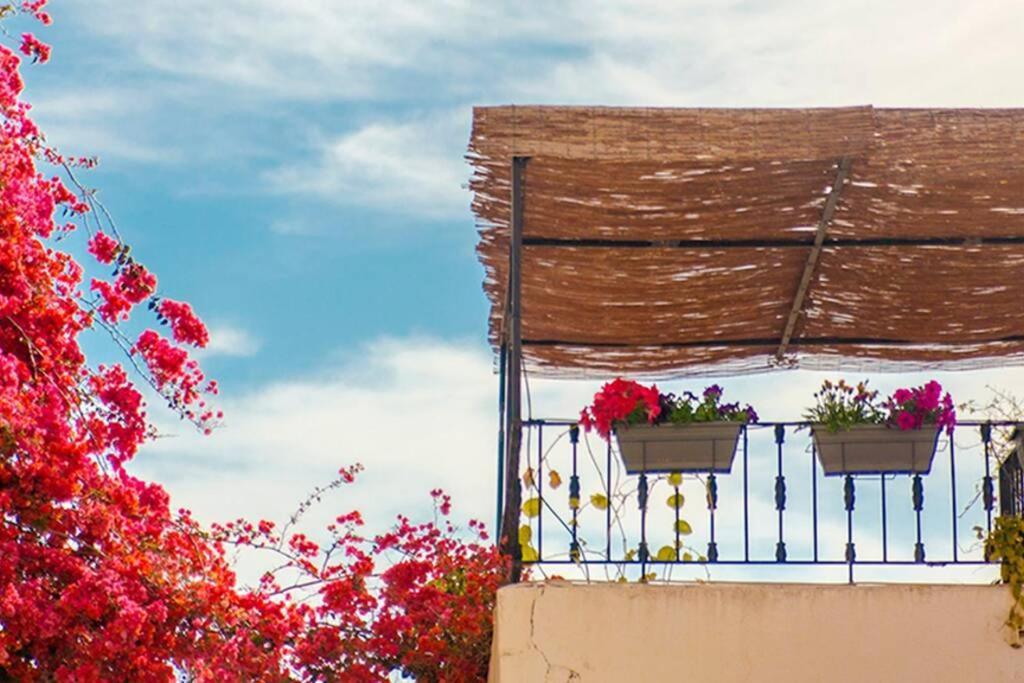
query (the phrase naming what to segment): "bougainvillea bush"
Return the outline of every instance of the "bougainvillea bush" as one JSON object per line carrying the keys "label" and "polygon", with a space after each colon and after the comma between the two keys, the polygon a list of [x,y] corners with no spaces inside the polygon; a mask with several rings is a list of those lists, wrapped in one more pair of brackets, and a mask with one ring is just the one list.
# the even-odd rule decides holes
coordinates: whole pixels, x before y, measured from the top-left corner
{"label": "bougainvillea bush", "polygon": [[634,381],[618,378],[606,384],[595,394],[592,404],[581,411],[580,424],[588,431],[595,428],[600,436],[607,439],[616,425],[657,424],[667,423],[678,424],[721,421],[756,422],[758,418],[756,411],[750,405],[742,406],[738,403],[722,403],[724,390],[718,385],[712,385],[706,388],[700,397],[690,392],[685,392],[680,396],[670,393],[660,393],[656,385],[646,386]]}
{"label": "bougainvillea bush", "polygon": [[[427,681],[479,681],[485,668],[494,593],[506,570],[477,523],[470,524],[468,540],[446,521],[451,501],[436,491],[437,520],[418,525],[402,517],[393,532],[363,538],[358,512],[342,515],[320,543],[288,527],[278,532],[271,522],[238,522],[206,530],[184,510],[172,511],[165,489],[132,476],[126,467],[153,432],[139,383],[147,384],[172,409],[205,433],[214,429],[222,417],[208,402],[217,389],[189,354],[208,343],[207,330],[188,304],[162,295],[156,277],[134,256],[102,206],[77,177],[93,165],[92,159],[67,157],[48,146],[22,98],[22,67],[51,59],[51,48],[30,33],[9,44],[0,43],[0,681],[169,681],[178,676],[197,681],[378,681],[400,671]],[[274,557],[273,570],[251,589],[238,586],[226,553],[238,545]],[[100,332],[123,351],[123,363],[95,366],[86,361],[79,338],[88,331]],[[0,17],[51,23],[42,0],[0,6]],[[130,338],[123,324],[144,314],[151,325]],[[81,244],[95,263],[80,264],[65,250]],[[344,470],[338,484],[351,480],[355,472]],[[87,278],[84,265],[105,275]]]}
{"label": "bougainvillea bush", "polygon": [[805,418],[814,423],[824,425],[829,431],[836,432],[861,424],[887,424],[904,431],[921,429],[928,425],[943,429],[952,434],[956,421],[956,413],[952,398],[948,392],[944,393],[940,384],[933,380],[920,387],[900,388],[884,400],[880,400],[878,391],[869,389],[866,381],[851,385],[842,380],[835,382],[825,379],[820,390],[814,394],[815,404],[805,412]]}

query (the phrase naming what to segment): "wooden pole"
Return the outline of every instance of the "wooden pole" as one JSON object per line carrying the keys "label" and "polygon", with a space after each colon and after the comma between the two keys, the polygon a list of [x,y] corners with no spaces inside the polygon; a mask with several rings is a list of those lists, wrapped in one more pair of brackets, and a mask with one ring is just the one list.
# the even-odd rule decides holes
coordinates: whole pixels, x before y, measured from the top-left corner
{"label": "wooden pole", "polygon": [[519,515],[521,505],[520,456],[522,439],[521,394],[522,382],[521,265],[525,192],[524,186],[527,157],[513,157],[511,169],[511,210],[509,256],[508,308],[506,325],[508,354],[506,372],[506,412],[505,485],[504,506],[500,535],[501,549],[512,561],[510,582],[515,583],[520,580],[522,572],[521,552],[518,535]]}
{"label": "wooden pole", "polygon": [[795,331],[798,320],[803,311],[805,299],[824,243],[828,227],[832,220],[838,201],[851,167],[851,158],[843,157],[839,162],[836,176],[816,229],[815,239],[807,260],[798,285],[776,355],[776,361],[782,363]]}

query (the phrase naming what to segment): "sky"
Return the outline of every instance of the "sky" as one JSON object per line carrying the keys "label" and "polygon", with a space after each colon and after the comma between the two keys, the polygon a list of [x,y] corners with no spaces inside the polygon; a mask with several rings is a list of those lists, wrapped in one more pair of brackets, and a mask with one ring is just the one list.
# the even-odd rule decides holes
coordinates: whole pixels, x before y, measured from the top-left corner
{"label": "sky", "polygon": [[[451,491],[462,514],[493,519],[497,385],[486,340],[486,308],[463,157],[474,105],[517,103],[695,106],[1024,106],[1020,47],[1024,7],[1018,0],[870,2],[530,2],[278,0],[70,0],[53,5],[56,24],[39,32],[55,49],[50,65],[30,67],[28,96],[50,141],[67,153],[98,155],[102,165],[88,176],[142,260],[158,274],[163,294],[191,302],[211,326],[212,344],[202,355],[205,370],[220,381],[226,425],[206,439],[153,408],[162,435],[136,458],[135,470],[168,486],[175,504],[191,508],[206,522],[249,516],[283,519],[313,486],[329,481],[340,466],[360,461],[368,468],[360,484],[325,500],[324,519],[356,506],[383,524],[398,510],[423,505],[435,485]],[[823,375],[797,372],[731,381],[727,389],[771,419],[795,419]],[[537,382],[532,387],[536,415],[574,416],[597,387],[593,382]],[[958,398],[983,397],[986,385],[1023,386],[1024,373],[1016,370],[941,376]],[[873,380],[883,390],[920,378],[889,375]],[[89,340],[90,357],[104,359],[102,340]]]}

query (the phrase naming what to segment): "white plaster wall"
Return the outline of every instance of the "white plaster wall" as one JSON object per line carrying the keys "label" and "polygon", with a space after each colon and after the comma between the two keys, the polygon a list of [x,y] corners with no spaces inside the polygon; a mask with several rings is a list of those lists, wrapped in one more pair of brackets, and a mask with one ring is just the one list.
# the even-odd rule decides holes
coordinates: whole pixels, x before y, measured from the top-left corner
{"label": "white plaster wall", "polygon": [[499,591],[490,681],[499,683],[692,681],[711,682],[859,682],[1024,682],[1024,650],[1010,648],[1002,624],[1011,602],[1005,586],[933,585],[833,585],[709,583],[673,585],[587,584],[553,581],[505,587]]}

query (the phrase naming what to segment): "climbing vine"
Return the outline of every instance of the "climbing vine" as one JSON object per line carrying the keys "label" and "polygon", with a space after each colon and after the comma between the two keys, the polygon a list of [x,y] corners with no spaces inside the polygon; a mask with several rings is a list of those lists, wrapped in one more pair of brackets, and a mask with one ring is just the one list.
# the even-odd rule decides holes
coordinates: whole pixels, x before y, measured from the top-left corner
{"label": "climbing vine", "polygon": [[[1013,647],[1018,648],[1022,647],[1021,638],[1024,633],[1024,518],[1012,516],[1001,516],[996,519],[992,530],[984,540],[985,556],[988,561],[1001,561],[1000,580],[1009,586],[1013,601],[1005,623],[1009,632],[1010,642]],[[976,530],[981,538],[982,532],[979,526]]]}

